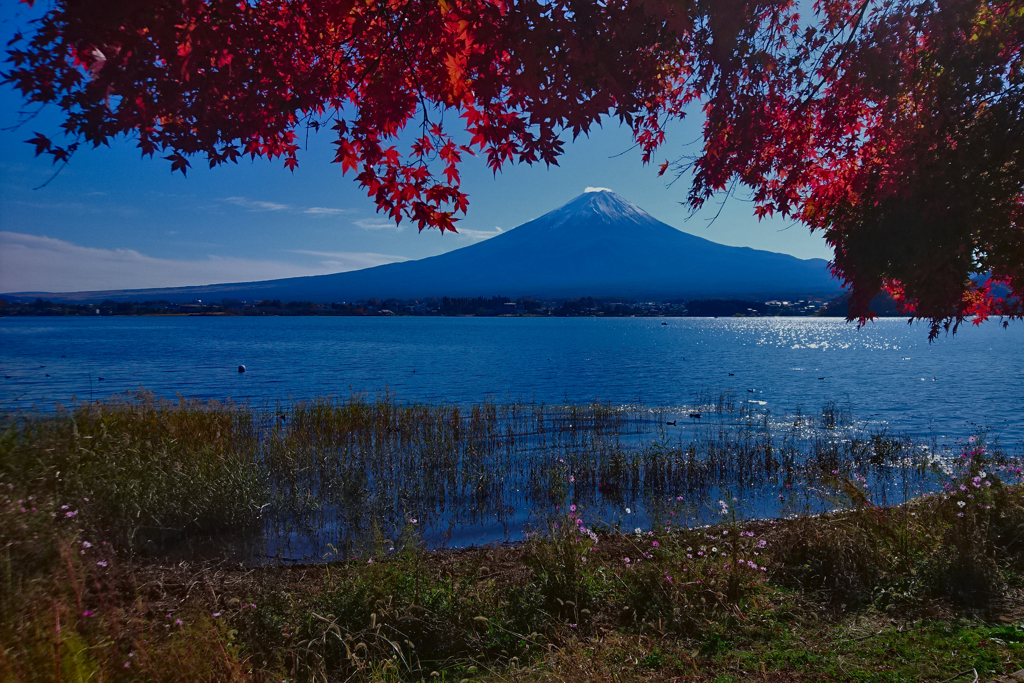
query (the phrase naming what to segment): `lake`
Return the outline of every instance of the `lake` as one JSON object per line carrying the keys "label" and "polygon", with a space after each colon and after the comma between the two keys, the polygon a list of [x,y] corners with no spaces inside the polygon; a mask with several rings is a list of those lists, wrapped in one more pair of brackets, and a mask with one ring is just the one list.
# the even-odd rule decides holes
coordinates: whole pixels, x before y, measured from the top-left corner
{"label": "lake", "polygon": [[54,406],[144,388],[158,396],[243,401],[260,403],[389,391],[400,402],[477,403],[488,399],[499,402],[520,400],[549,404],[601,402],[669,407],[684,415],[705,396],[724,393],[774,415],[815,412],[832,400],[861,423],[884,426],[918,437],[948,442],[986,428],[1007,447],[1024,441],[1024,326],[989,323],[927,342],[927,328],[898,319],[881,319],[861,329],[836,318],[629,318],[247,317],[0,318],[0,409],[51,411]]}
{"label": "lake", "polygon": [[[306,561],[364,553],[372,540],[366,520],[395,539],[415,516],[418,532],[430,548],[522,539],[530,529],[543,528],[568,500],[580,505],[590,522],[608,528],[648,528],[666,521],[703,525],[715,521],[717,500],[739,496],[745,515],[763,517],[829,510],[840,497],[827,473],[859,477],[878,503],[892,503],[936,489],[948,466],[932,467],[971,435],[981,432],[1018,458],[1024,450],[1024,326],[982,325],[927,343],[927,328],[885,319],[859,329],[840,320],[804,318],[596,318],[117,317],[113,318],[0,318],[0,409],[47,413],[59,405],[145,389],[159,397],[242,401],[264,411],[256,457],[261,461],[278,450],[309,457],[308,475],[275,483],[260,542],[252,552],[256,561]],[[303,401],[325,396],[345,400],[356,392],[372,401],[385,392],[389,398],[369,409],[397,415],[390,406],[424,403],[462,406],[492,405],[482,423],[468,411],[453,422],[449,417],[370,420],[386,427],[338,435],[345,443],[306,447],[287,444],[318,444],[314,424],[290,411]],[[568,405],[609,403],[611,410]],[[459,436],[445,435],[453,423],[461,424]],[[308,509],[306,493],[315,492],[318,503]]]}

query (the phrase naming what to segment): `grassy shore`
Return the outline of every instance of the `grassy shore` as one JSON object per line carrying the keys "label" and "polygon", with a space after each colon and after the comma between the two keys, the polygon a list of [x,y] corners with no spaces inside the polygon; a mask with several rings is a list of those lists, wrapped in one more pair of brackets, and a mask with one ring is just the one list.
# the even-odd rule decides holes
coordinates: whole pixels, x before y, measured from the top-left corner
{"label": "grassy shore", "polygon": [[[666,680],[944,680],[964,671],[983,680],[1024,667],[1024,493],[1016,460],[980,440],[965,444],[937,467],[944,488],[900,505],[878,506],[868,479],[877,468],[918,468],[913,444],[878,433],[830,440],[814,434],[803,446],[759,428],[751,414],[729,416],[730,428],[683,443],[627,438],[648,431],[637,413],[606,407],[479,406],[475,408],[400,406],[389,400],[326,402],[262,411],[236,406],[163,403],[140,397],[38,417],[8,416],[0,441],[0,681]],[[524,500],[551,510],[523,543],[462,550],[432,550],[426,521],[407,512],[471,505],[467,520],[508,504],[506,485],[514,469],[531,493]],[[348,544],[331,562],[288,566],[254,564],[235,552],[205,553],[328,521]],[[839,511],[767,520],[742,518],[743,492],[827,488]],[[601,516],[608,500],[684,500],[639,530],[609,524]],[[700,496],[717,512],[713,525],[679,524]],[[817,426],[836,430],[843,419],[824,409]]]}

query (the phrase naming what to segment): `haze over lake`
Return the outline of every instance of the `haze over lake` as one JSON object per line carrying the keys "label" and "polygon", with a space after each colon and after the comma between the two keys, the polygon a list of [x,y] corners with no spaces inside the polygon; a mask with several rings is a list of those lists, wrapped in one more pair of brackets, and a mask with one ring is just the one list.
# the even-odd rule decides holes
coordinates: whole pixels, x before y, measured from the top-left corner
{"label": "haze over lake", "polygon": [[855,420],[949,443],[986,426],[1007,447],[1024,443],[1024,326],[990,323],[927,343],[927,328],[895,319],[878,320],[861,330],[838,319],[798,318],[380,318],[117,317],[101,318],[0,318],[0,408],[52,410],[56,402],[99,399],[142,387],[161,397],[267,402],[390,391],[399,402],[473,403],[486,400],[555,403],[600,401],[670,407],[682,414],[699,403],[698,394],[731,393],[737,404],[747,402],[780,418],[799,409],[813,415],[829,400],[850,411]]}

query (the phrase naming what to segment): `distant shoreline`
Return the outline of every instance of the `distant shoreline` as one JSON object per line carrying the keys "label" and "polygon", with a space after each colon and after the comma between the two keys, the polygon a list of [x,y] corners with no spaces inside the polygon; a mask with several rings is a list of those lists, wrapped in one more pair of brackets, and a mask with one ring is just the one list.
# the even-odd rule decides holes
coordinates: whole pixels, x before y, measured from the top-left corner
{"label": "distant shoreline", "polygon": [[[173,316],[178,317],[219,316],[392,317],[712,317],[846,317],[848,308],[845,295],[831,300],[813,297],[791,300],[698,299],[643,302],[614,298],[537,299],[525,297],[514,300],[504,297],[477,298],[377,299],[321,304],[305,301],[268,300],[251,302],[226,299],[215,303],[198,300],[192,303],[179,304],[161,300],[140,302],[61,303],[39,298],[31,302],[10,302],[0,299],[0,317],[127,316]],[[906,317],[891,300],[879,298],[872,306],[880,317]]]}

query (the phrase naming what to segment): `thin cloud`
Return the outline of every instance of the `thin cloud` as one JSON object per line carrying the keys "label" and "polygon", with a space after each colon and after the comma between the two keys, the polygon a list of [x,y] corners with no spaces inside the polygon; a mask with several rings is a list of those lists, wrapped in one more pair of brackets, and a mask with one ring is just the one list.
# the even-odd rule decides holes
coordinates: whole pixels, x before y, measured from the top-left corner
{"label": "thin cloud", "polygon": [[[213,256],[191,260],[155,258],[131,249],[103,249],[79,246],[63,240],[19,233],[0,231],[0,292],[60,292],[188,286],[230,282],[244,282],[291,277],[327,274],[366,266],[359,262],[359,254],[353,253],[342,259],[335,254],[329,259],[308,266],[278,261]],[[400,258],[374,254],[366,257],[364,262],[376,265],[384,258]]]}
{"label": "thin cloud", "polygon": [[303,210],[303,214],[322,216],[332,216],[351,213],[351,210],[325,207],[310,207]]}
{"label": "thin cloud", "polygon": [[15,200],[8,202],[12,205],[27,207],[33,209],[38,209],[80,213],[97,214],[101,213],[108,214],[115,214],[128,217],[137,215],[139,211],[136,207],[113,204],[105,204],[74,201],[41,202]]}
{"label": "thin cloud", "polygon": [[360,219],[353,222],[356,226],[366,230],[378,230],[389,229],[400,230],[403,228],[392,221],[377,219]]}
{"label": "thin cloud", "polygon": [[244,197],[232,197],[224,198],[222,201],[242,207],[250,211],[279,211],[291,208],[289,205],[272,202],[251,199]]}
{"label": "thin cloud", "polygon": [[458,234],[474,242],[480,242],[494,237],[503,233],[503,229],[496,226],[493,231],[488,231],[462,228],[458,228]]}
{"label": "thin cloud", "polygon": [[[239,196],[221,198],[219,201],[237,206],[251,212],[273,212],[286,211],[292,213],[299,213],[313,217],[334,217],[354,213],[352,209],[319,206],[303,207],[269,201],[260,200]],[[393,223],[370,219],[362,219],[354,222],[360,227],[367,229],[373,229],[396,228]]]}
{"label": "thin cloud", "polygon": [[342,272],[361,269],[391,263],[409,261],[406,257],[368,252],[329,252],[306,250],[291,250],[291,253],[313,256],[325,259],[322,263],[335,268],[336,272]]}

